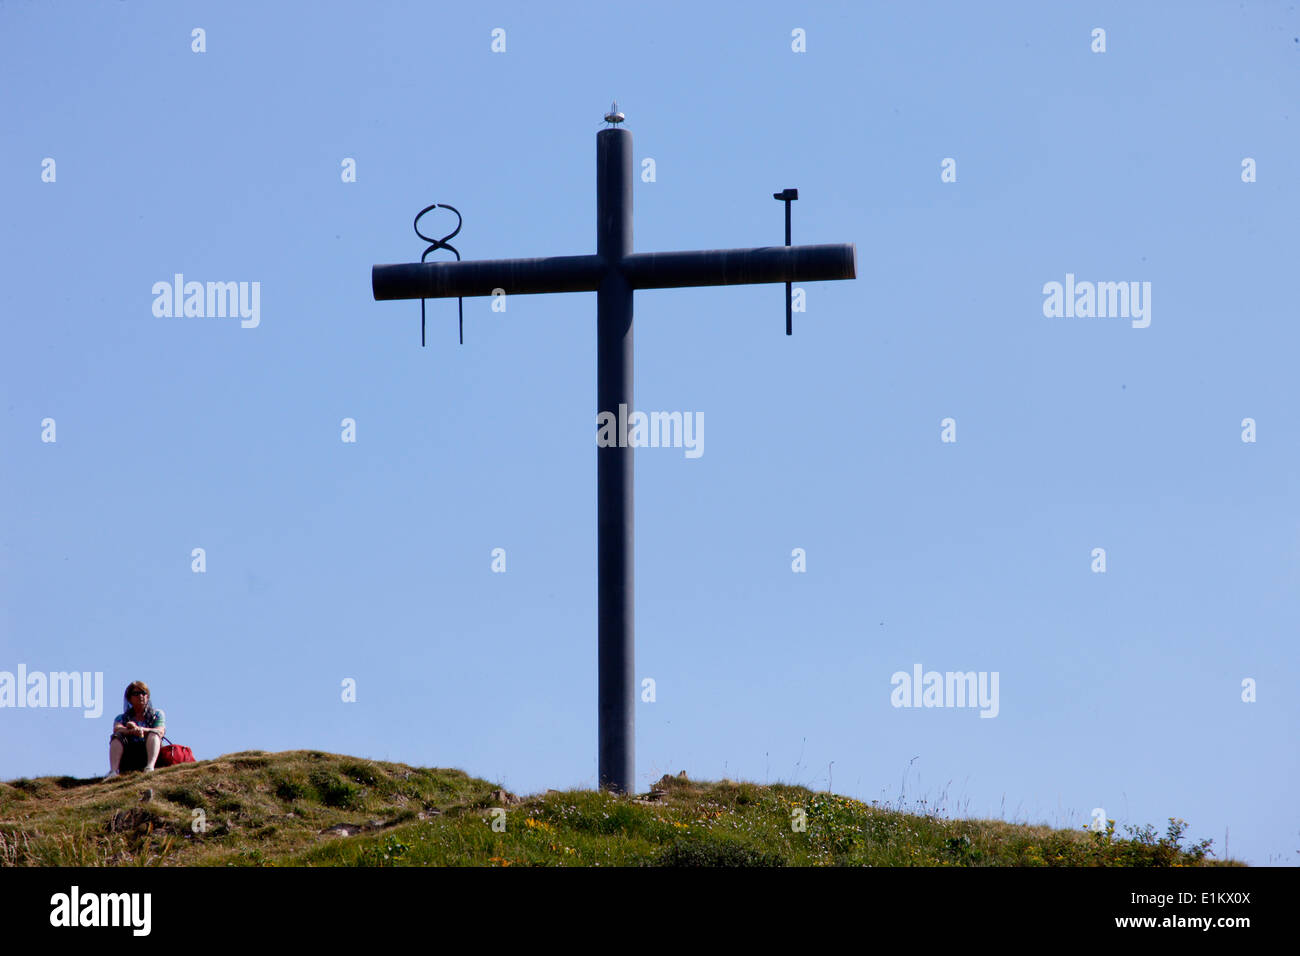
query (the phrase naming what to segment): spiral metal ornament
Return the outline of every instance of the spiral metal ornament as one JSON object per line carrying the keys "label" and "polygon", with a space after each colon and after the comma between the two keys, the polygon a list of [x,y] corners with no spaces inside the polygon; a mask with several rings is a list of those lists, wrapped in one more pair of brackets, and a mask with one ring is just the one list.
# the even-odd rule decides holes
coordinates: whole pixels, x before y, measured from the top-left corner
{"label": "spiral metal ornament", "polygon": [[[439,249],[448,249],[455,255],[457,262],[461,260],[460,252],[448,242],[459,233],[463,223],[461,215],[457,209],[447,204],[434,203],[421,210],[414,219],[413,227],[418,237],[431,244],[425,250],[420,261],[425,262],[429,254]],[[436,238],[425,235],[420,231],[419,222],[423,215],[437,208],[447,209],[456,214],[458,219],[457,227],[444,237]],[[459,326],[459,341],[463,346],[463,298],[458,298]],[[421,345],[425,346],[425,300],[421,298]]]}

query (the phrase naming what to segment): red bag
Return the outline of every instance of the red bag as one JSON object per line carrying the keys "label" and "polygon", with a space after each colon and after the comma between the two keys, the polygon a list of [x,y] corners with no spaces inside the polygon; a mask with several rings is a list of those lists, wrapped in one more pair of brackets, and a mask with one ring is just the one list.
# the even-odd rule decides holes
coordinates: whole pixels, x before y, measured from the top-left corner
{"label": "red bag", "polygon": [[165,744],[160,750],[156,766],[165,767],[183,763],[197,762],[190,747],[170,743],[169,738],[163,737]]}

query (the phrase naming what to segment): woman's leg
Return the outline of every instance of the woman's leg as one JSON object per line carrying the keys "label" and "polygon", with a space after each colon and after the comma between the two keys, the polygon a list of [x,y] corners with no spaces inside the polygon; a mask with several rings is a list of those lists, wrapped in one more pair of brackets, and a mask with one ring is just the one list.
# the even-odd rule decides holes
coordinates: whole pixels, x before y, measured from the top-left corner
{"label": "woman's leg", "polygon": [[110,740],[110,761],[111,773],[119,773],[120,762],[124,751],[124,747],[122,741],[115,736]]}
{"label": "woman's leg", "polygon": [[146,765],[144,769],[147,771],[152,771],[158,758],[161,747],[161,737],[155,733],[148,733],[145,738],[146,758]]}

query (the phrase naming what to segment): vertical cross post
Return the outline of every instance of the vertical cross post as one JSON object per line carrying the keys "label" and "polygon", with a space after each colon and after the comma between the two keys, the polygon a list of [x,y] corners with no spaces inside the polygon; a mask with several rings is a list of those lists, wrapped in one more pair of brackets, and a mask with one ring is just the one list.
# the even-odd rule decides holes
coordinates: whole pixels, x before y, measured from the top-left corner
{"label": "vertical cross post", "polygon": [[[634,793],[634,448],[622,443],[597,449],[598,607],[598,775],[600,788],[623,793]],[[607,268],[597,290],[597,412],[610,411],[621,421],[620,407],[633,410],[633,291],[621,268]],[[607,263],[620,263],[633,249],[632,135],[627,129],[611,128],[597,132],[597,255]]]}

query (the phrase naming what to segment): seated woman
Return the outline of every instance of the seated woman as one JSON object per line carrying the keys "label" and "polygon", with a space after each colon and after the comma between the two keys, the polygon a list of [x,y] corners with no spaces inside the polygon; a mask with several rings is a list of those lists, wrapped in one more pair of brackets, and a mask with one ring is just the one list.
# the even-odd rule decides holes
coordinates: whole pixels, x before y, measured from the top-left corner
{"label": "seated woman", "polygon": [[109,779],[125,771],[138,770],[153,771],[158,757],[165,728],[165,712],[151,706],[148,686],[143,681],[135,681],[128,685],[124,693],[124,711],[116,717],[110,741],[110,772],[104,779]]}

